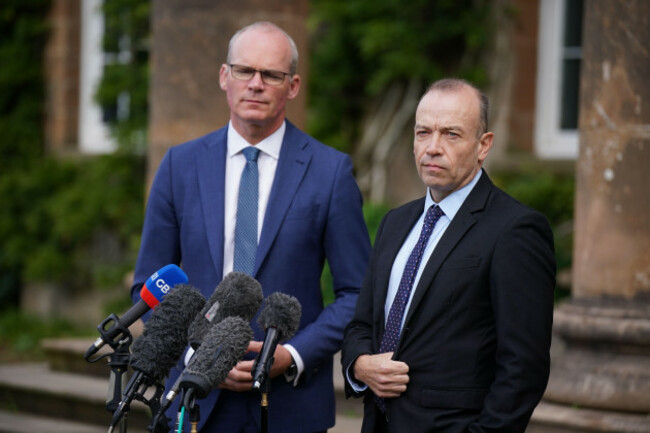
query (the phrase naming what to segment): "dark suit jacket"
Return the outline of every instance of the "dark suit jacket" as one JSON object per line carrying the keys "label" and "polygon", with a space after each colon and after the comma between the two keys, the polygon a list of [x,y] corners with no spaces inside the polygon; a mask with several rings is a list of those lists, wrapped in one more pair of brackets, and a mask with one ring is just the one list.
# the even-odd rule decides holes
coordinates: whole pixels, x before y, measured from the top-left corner
{"label": "dark suit jacket", "polygon": [[[334,425],[334,400],[332,374],[332,355],[340,349],[344,327],[351,319],[370,251],[370,243],[361,208],[362,197],[352,174],[352,164],[348,156],[320,143],[288,122],[263,224],[253,276],[261,283],[265,297],[277,290],[295,296],[302,306],[300,329],[289,342],[301,355],[306,366],[300,384],[295,388],[282,377],[272,380],[269,413],[269,426],[282,426],[281,432],[300,432],[324,430]],[[222,278],[224,231],[224,183],[227,131],[225,127],[205,136],[169,149],[161,162],[150,192],[143,231],[142,242],[135,272],[134,301],[139,299],[138,285],[156,270],[169,263],[181,264],[191,283],[208,298]],[[326,258],[333,275],[335,302],[323,309],[320,280]],[[260,392],[248,392],[242,400],[246,402],[238,407],[243,418],[259,417]],[[201,402],[201,426],[208,419],[219,393],[216,389],[207,399]],[[263,340],[264,334],[254,318],[252,323],[256,340]],[[172,372],[168,385],[176,378],[182,368],[181,364]]]}
{"label": "dark suit jacket", "polygon": [[[410,367],[408,388],[400,397],[386,400],[389,432],[523,432],[534,408],[541,398],[548,380],[555,271],[552,231],[543,215],[519,203],[493,185],[484,171],[481,177],[452,221],[427,262],[413,298],[394,358],[406,363]],[[384,308],[391,266],[404,240],[423,211],[423,198],[391,211],[384,218],[380,226],[353,320],[346,329],[342,358],[344,373],[359,355],[377,353],[385,322]],[[363,432],[373,432],[379,412],[369,389],[366,393]],[[347,396],[356,395],[350,385],[346,383]]]}

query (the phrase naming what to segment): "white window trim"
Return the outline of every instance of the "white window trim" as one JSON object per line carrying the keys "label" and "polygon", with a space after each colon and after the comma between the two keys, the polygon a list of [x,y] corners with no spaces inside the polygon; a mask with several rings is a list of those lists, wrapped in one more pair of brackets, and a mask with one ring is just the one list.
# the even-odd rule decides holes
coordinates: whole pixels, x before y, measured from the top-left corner
{"label": "white window trim", "polygon": [[544,159],[576,159],[578,155],[579,139],[579,131],[568,131],[560,129],[561,99],[561,63],[563,27],[565,11],[565,0],[541,0],[540,5],[539,36],[538,41],[539,48],[538,55],[536,100],[534,144],[535,152],[538,157]]}
{"label": "white window trim", "polygon": [[78,134],[80,152],[90,154],[111,153],[117,148],[115,142],[111,135],[108,127],[102,120],[102,109],[93,98],[103,73],[104,55],[102,48],[102,40],[104,32],[104,24],[103,15],[101,10],[102,0],[83,0],[81,14],[81,45],[80,68],[80,90]]}

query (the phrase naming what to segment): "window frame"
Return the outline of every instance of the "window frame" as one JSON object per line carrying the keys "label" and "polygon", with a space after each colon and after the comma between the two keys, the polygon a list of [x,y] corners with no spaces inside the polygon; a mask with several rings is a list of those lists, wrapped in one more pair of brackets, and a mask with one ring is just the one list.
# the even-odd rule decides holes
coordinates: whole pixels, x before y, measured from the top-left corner
{"label": "window frame", "polygon": [[560,128],[561,104],[563,45],[566,0],[542,0],[540,4],[537,75],[534,144],[535,155],[543,159],[577,159],[579,150],[579,130],[564,130]]}
{"label": "window frame", "polygon": [[79,116],[78,135],[78,145],[80,153],[93,154],[112,153],[117,147],[116,143],[110,132],[109,126],[102,119],[102,108],[95,99],[95,94],[103,73],[105,58],[102,47],[102,40],[104,32],[104,19],[101,7],[104,0],[83,0],[81,12],[81,36]]}

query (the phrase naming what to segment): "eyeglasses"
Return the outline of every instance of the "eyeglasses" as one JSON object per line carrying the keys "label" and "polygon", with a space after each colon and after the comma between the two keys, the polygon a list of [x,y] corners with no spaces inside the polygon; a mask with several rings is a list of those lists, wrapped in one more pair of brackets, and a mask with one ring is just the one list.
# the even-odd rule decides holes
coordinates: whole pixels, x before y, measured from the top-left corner
{"label": "eyeglasses", "polygon": [[260,72],[261,78],[265,84],[273,86],[278,86],[282,84],[286,75],[292,75],[286,72],[270,70],[260,70],[250,67],[242,65],[230,64],[229,65],[232,77],[238,80],[247,81],[251,80],[257,72]]}

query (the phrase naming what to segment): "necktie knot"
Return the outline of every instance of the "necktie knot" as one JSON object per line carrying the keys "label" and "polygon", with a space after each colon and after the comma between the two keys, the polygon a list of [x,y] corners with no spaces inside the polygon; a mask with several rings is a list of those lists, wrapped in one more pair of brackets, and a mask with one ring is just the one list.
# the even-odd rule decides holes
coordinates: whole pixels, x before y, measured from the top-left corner
{"label": "necktie knot", "polygon": [[258,156],[260,151],[258,148],[251,146],[244,148],[242,151],[248,162],[253,161],[257,161]]}
{"label": "necktie knot", "polygon": [[441,208],[437,205],[433,205],[428,209],[424,222],[424,227],[432,229],[435,225],[439,218],[444,215],[444,213]]}

